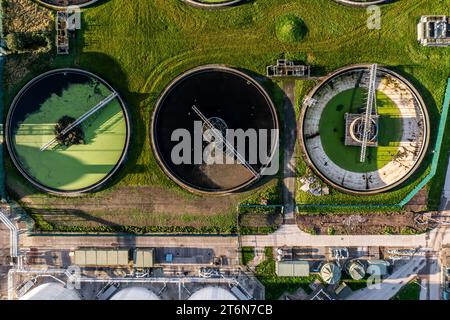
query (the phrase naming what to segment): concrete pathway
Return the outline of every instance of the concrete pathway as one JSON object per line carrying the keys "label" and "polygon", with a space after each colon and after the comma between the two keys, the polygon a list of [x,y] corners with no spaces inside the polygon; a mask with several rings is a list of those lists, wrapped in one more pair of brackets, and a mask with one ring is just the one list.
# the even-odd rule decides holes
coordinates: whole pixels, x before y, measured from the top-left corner
{"label": "concrete pathway", "polygon": [[358,247],[362,245],[367,246],[384,246],[388,245],[392,247],[412,247],[410,248],[427,247],[429,234],[413,235],[338,235],[334,236],[322,235],[312,235],[304,233],[297,228],[290,228],[289,230],[285,229],[269,235],[250,235],[241,237],[241,246],[268,247],[296,246],[309,247],[340,246],[354,247]]}
{"label": "concrete pathway", "polygon": [[282,193],[283,197],[285,223],[290,224],[295,224],[295,205],[296,171],[296,155],[295,151],[297,132],[297,126],[295,110],[295,81],[291,80],[287,80],[283,82],[283,88],[285,93],[283,110],[284,114],[284,155],[283,172],[284,176]]}

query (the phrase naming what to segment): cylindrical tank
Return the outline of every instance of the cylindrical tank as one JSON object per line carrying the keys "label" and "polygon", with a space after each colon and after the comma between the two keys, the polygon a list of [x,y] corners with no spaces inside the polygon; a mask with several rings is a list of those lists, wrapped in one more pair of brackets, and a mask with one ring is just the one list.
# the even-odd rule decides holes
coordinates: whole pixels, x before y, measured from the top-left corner
{"label": "cylindrical tank", "polygon": [[133,286],[135,287],[131,287],[125,288],[119,291],[110,298],[110,300],[160,300],[158,296],[154,293],[146,288]]}
{"label": "cylindrical tank", "polygon": [[193,294],[191,296],[188,300],[238,300],[231,292],[227,290],[220,287],[213,286],[209,286],[201,289],[197,291]]}
{"label": "cylindrical tank", "polygon": [[359,280],[363,279],[366,273],[366,271],[364,265],[358,260],[353,260],[349,262],[346,267],[346,271],[351,278],[355,280]]}
{"label": "cylindrical tank", "polygon": [[330,263],[326,263],[321,267],[320,274],[324,282],[328,284],[335,284],[339,282],[341,278],[341,270],[339,266],[338,266],[334,263],[328,262]]}
{"label": "cylindrical tank", "polygon": [[19,298],[19,300],[81,300],[78,294],[75,290],[66,288],[60,283],[53,282],[49,283],[42,284],[34,288],[26,293],[26,294]]}

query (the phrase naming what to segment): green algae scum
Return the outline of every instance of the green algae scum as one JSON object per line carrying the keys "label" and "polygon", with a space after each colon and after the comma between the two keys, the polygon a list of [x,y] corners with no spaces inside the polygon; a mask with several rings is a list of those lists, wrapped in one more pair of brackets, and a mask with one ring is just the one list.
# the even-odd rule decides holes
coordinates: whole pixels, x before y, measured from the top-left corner
{"label": "green algae scum", "polygon": [[[34,185],[44,191],[59,194],[76,194],[94,190],[101,186],[113,175],[125,158],[129,142],[129,124],[127,112],[122,101],[115,91],[104,81],[94,75],[81,70],[69,69],[61,69],[46,73],[34,79],[23,88],[15,98],[9,111],[6,126],[7,143],[13,162],[21,173]],[[68,132],[62,136],[56,129],[63,119],[71,119],[74,128],[70,129],[65,123]],[[63,139],[75,132],[81,136],[73,143],[63,143]]]}

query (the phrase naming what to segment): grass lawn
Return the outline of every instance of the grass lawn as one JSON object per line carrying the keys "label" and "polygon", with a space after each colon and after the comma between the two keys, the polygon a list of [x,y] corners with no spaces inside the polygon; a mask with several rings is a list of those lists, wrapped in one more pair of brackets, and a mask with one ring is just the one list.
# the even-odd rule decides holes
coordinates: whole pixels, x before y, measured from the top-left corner
{"label": "grass lawn", "polygon": [[401,288],[400,291],[390,300],[419,300],[420,298],[420,294],[421,288],[419,284],[417,279],[410,282]]}
{"label": "grass lawn", "polygon": [[[178,206],[173,208],[193,217],[199,216],[184,200],[197,201],[198,209],[210,208],[211,200],[184,192],[166,177],[156,162],[150,146],[149,123],[156,100],[168,83],[182,72],[199,65],[217,63],[230,65],[261,77],[267,65],[282,57],[303,61],[312,65],[314,74],[324,75],[340,67],[355,63],[372,62],[390,66],[416,84],[424,97],[433,121],[438,119],[446,81],[450,67],[449,51],[444,48],[423,48],[416,41],[416,24],[421,14],[445,14],[448,10],[447,0],[402,0],[382,7],[382,30],[366,30],[367,11],[340,5],[330,0],[261,0],[246,2],[242,5],[224,10],[203,10],[189,6],[179,0],[110,0],[83,11],[82,30],[78,31],[69,57],[44,56],[32,66],[27,77],[7,88],[5,98],[8,105],[19,88],[34,75],[51,68],[70,66],[84,68],[101,76],[121,93],[131,112],[133,131],[131,149],[127,164],[114,180],[109,189],[88,197],[89,201],[106,208],[111,200],[130,188],[143,188],[149,192],[141,192],[143,198],[136,197],[138,203],[153,202],[144,211],[139,204],[129,209],[91,210],[86,207],[72,224],[84,224],[86,219],[102,225],[109,222],[120,225],[156,223],[152,216],[167,213],[161,208],[161,193]],[[276,22],[279,17],[294,14],[302,19],[308,31],[301,41],[294,43],[281,43],[276,36]],[[87,198],[64,200],[46,196],[29,187],[8,167],[9,185],[21,184],[27,191],[18,198],[39,201],[42,211],[55,203],[68,202],[78,209]],[[229,216],[232,224],[232,213],[236,204],[255,194],[254,190],[229,200],[213,201],[226,207],[209,211],[204,215],[217,213]],[[441,163],[438,182],[433,183],[431,193],[437,199],[443,181],[449,140],[448,136]],[[263,84],[277,102],[282,98],[278,84],[264,79]],[[401,190],[384,195],[378,201],[393,201],[410,189],[410,185]],[[346,195],[334,193],[334,201],[347,201]],[[120,212],[121,216],[117,218],[109,211]],[[178,219],[171,212],[170,222]],[[424,169],[416,178],[424,174]]]}
{"label": "grass lawn", "polygon": [[242,247],[241,250],[241,256],[242,262],[241,260],[242,265],[246,265],[254,259],[255,255],[255,248],[253,247]]}
{"label": "grass lawn", "polygon": [[398,150],[398,145],[402,136],[402,121],[399,117],[400,111],[393,101],[383,93],[379,91],[377,93],[377,111],[379,116],[378,125],[379,130],[378,135],[378,147],[369,147],[367,150],[367,157],[364,163],[359,162],[361,147],[345,146],[344,142],[345,136],[345,113],[361,113],[360,108],[364,105],[365,96],[367,91],[361,88],[356,88],[344,91],[338,94],[328,103],[323,112],[320,120],[319,129],[322,144],[325,151],[332,161],[342,168],[354,172],[369,172],[380,169],[394,158]]}

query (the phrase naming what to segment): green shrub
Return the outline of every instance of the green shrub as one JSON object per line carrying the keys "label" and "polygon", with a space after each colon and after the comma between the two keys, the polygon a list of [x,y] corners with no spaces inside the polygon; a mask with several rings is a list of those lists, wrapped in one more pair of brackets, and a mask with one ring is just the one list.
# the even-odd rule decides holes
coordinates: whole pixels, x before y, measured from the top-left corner
{"label": "green shrub", "polygon": [[285,43],[293,43],[301,41],[307,33],[307,28],[304,22],[298,17],[292,14],[280,17],[276,22],[276,27],[275,29],[278,40]]}
{"label": "green shrub", "polygon": [[241,253],[242,265],[247,265],[254,259],[255,255],[255,248],[253,247],[242,247],[241,249]]}

